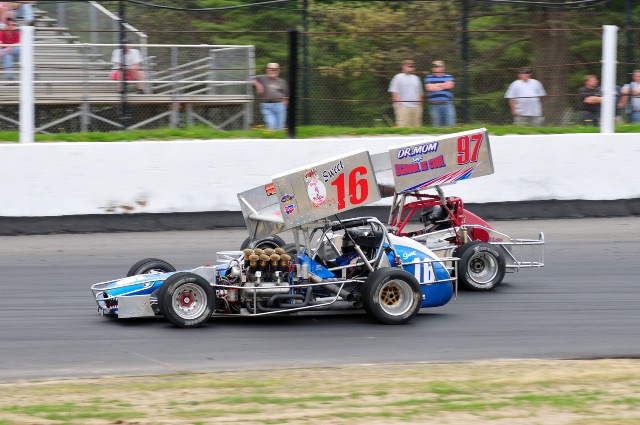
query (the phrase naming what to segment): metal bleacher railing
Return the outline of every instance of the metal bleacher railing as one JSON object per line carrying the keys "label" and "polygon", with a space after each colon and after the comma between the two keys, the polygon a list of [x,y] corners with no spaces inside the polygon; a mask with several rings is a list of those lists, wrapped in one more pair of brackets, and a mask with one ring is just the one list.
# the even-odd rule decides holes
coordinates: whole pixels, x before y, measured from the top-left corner
{"label": "metal bleacher railing", "polygon": [[[114,31],[106,33],[111,39],[109,43],[83,43],[82,39],[106,40],[103,33],[97,32],[89,37],[76,35],[67,26],[58,26],[58,21],[50,17],[45,10],[37,9],[36,14],[36,29],[34,39],[34,79],[35,132],[108,131],[122,128],[123,118],[122,102],[126,103],[126,116],[127,128],[174,127],[198,122],[219,129],[249,129],[253,119],[253,90],[251,82],[255,68],[253,46],[187,45],[151,45],[146,43],[146,36],[132,27],[130,32],[138,35],[137,44],[129,34],[130,48],[140,49],[143,57],[144,94],[131,93],[121,94],[121,82],[111,80],[111,52],[121,46],[112,41]],[[6,81],[7,70],[0,71],[0,130],[14,130],[19,126],[18,107],[20,100],[20,68],[17,63],[14,70],[15,79]],[[134,82],[126,82],[126,88],[135,88]]]}

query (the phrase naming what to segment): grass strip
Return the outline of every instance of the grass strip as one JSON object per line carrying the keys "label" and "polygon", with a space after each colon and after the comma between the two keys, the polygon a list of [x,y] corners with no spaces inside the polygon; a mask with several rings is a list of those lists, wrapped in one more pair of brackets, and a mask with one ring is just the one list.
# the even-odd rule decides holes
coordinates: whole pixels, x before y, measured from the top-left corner
{"label": "grass strip", "polygon": [[347,366],[336,368],[317,368],[184,374],[149,377],[119,377],[67,380],[52,382],[21,382],[0,384],[0,425],[11,424],[207,424],[230,423],[263,424],[368,424],[375,423],[394,424],[423,423],[456,424],[464,423],[491,424],[627,425],[640,423],[640,360],[619,359],[584,361],[509,361],[445,364],[398,364]]}

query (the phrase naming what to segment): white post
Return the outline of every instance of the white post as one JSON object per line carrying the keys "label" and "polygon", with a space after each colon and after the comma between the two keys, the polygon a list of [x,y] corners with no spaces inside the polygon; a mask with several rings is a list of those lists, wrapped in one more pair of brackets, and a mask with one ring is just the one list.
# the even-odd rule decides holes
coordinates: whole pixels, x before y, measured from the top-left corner
{"label": "white post", "polygon": [[600,128],[600,133],[615,133],[615,128],[616,93],[615,89],[616,83],[617,51],[617,37],[618,27],[613,25],[603,25],[602,64],[602,81],[601,85],[602,95],[601,105]]}
{"label": "white post", "polygon": [[34,65],[33,61],[34,55],[34,26],[22,26],[20,29],[20,63],[21,69],[20,76],[21,80],[20,85],[20,108],[19,112],[20,116],[20,143],[32,143],[34,140],[34,113],[35,109],[34,104]]}

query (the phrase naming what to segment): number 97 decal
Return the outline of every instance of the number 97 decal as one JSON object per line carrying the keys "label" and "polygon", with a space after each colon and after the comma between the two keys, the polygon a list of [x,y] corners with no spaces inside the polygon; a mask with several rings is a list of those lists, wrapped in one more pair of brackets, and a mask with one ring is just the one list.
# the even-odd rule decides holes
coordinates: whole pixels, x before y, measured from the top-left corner
{"label": "number 97 decal", "polygon": [[483,141],[483,133],[477,133],[470,136],[462,136],[458,138],[457,143],[458,153],[457,155],[458,165],[462,165],[478,161],[479,151]]}
{"label": "number 97 decal", "polygon": [[336,187],[337,191],[338,210],[343,210],[346,206],[346,197],[348,194],[350,205],[357,205],[363,203],[368,198],[369,192],[368,182],[364,177],[369,171],[363,166],[359,166],[350,171],[348,177],[348,185],[345,189],[345,173],[340,173],[331,184],[331,185]]}

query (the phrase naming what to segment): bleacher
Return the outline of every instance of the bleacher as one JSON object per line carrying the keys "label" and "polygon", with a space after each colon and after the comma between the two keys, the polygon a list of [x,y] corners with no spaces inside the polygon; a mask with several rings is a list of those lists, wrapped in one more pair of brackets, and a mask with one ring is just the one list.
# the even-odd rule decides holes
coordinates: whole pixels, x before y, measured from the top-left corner
{"label": "bleacher", "polygon": [[[250,128],[253,114],[253,97],[250,80],[254,68],[252,46],[198,46],[132,45],[144,52],[145,94],[134,93],[135,84],[129,82],[126,97],[120,93],[120,82],[110,80],[112,51],[117,45],[83,43],[71,28],[59,26],[57,20],[43,10],[35,8],[36,24],[34,39],[34,102],[36,109],[36,132],[47,132],[70,120],[78,121],[65,126],[83,131],[119,129],[122,121],[119,116],[123,100],[127,103],[129,128],[137,128],[159,126],[177,126],[199,122],[219,129],[232,128]],[[17,62],[14,66],[14,80],[6,81],[4,68],[0,74],[0,129],[15,129],[17,121],[17,106],[20,102],[20,66]],[[251,53],[236,54],[231,62],[220,53],[232,49],[245,49]],[[6,107],[16,108],[15,114]],[[38,110],[49,111],[39,115]]]}

